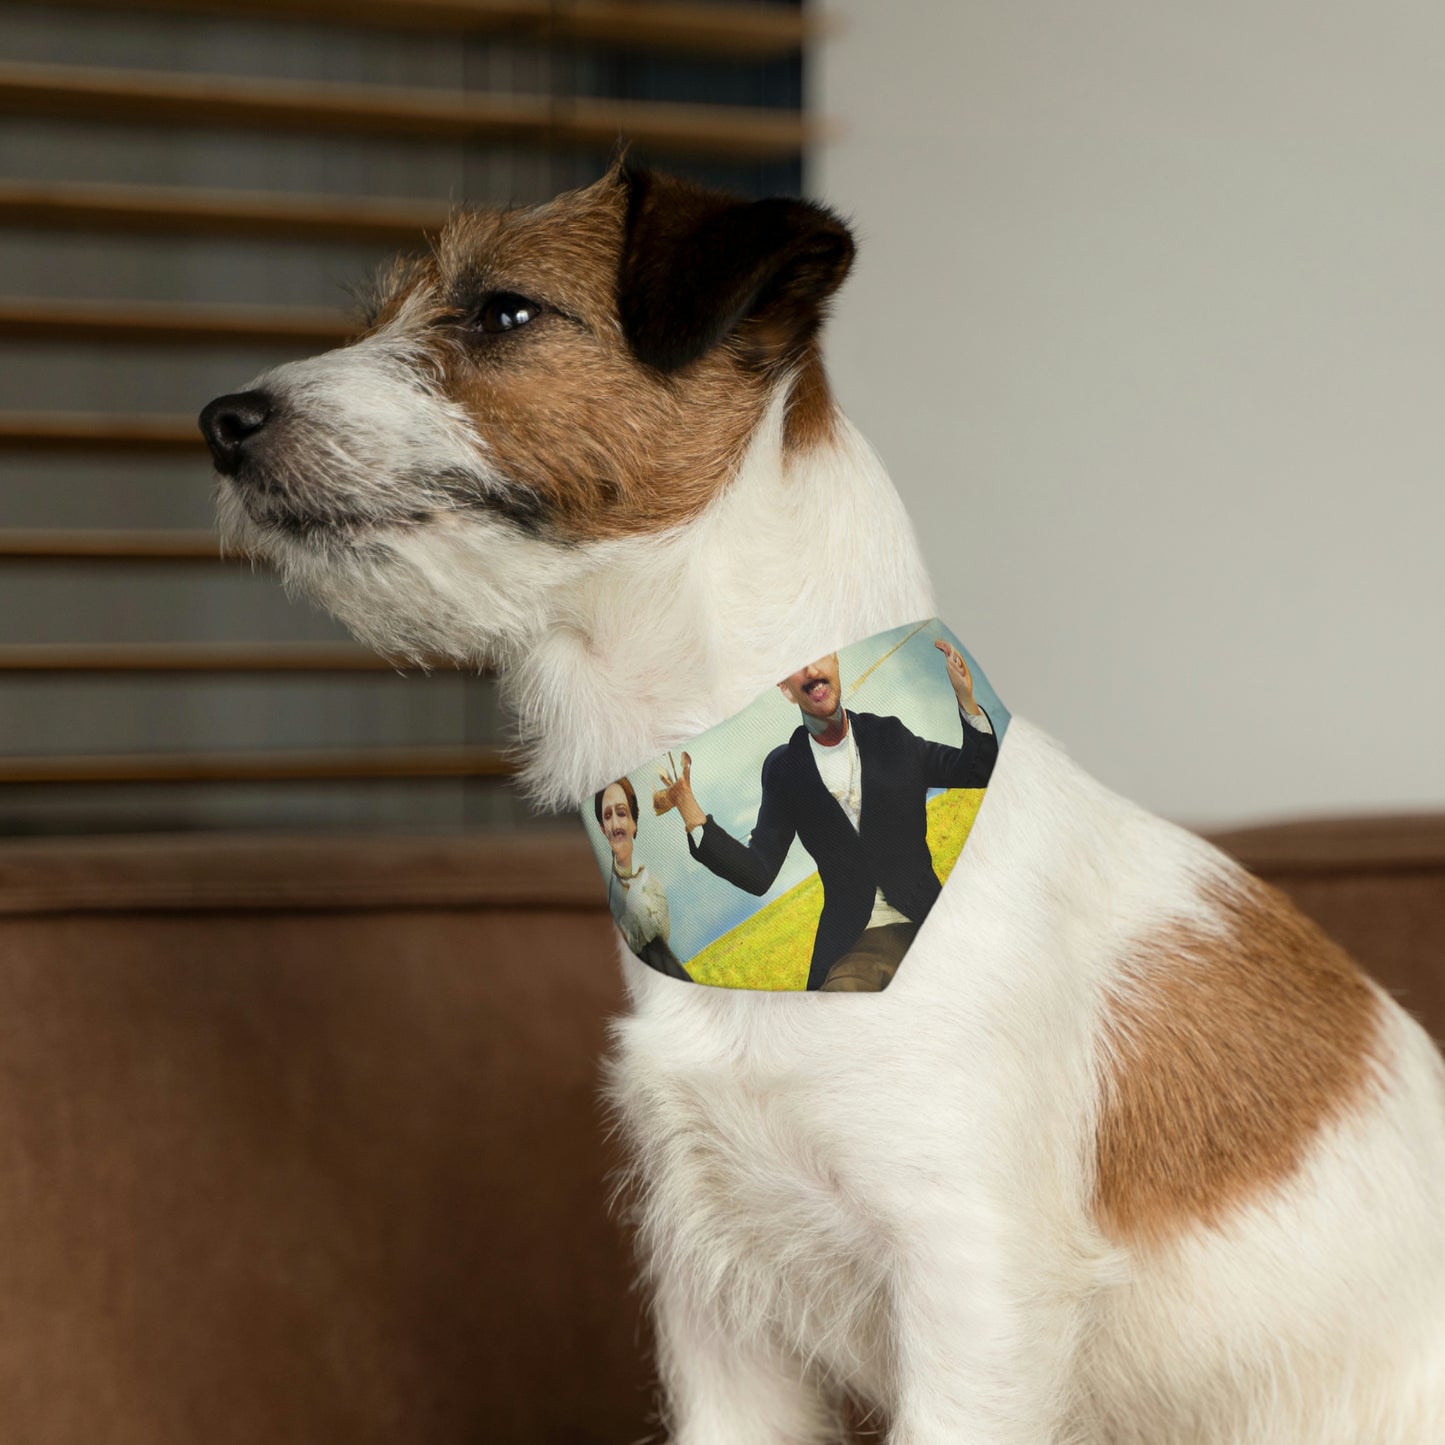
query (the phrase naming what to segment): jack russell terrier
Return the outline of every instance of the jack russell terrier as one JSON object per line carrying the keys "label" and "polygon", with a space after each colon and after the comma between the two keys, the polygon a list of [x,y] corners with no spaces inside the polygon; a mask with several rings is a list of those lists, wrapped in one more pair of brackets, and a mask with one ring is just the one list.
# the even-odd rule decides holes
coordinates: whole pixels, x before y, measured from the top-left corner
{"label": "jack russell terrier", "polygon": [[[677,1445],[794,1445],[837,1440],[846,1407],[873,1408],[894,1445],[1428,1445],[1445,1439],[1445,1071],[1425,1032],[1283,899],[1198,838],[1110,794],[1022,719],[999,741],[965,704],[964,658],[943,645],[961,720],[999,753],[983,807],[946,885],[915,905],[878,873],[876,901],[917,934],[900,968],[846,999],[816,985],[773,993],[705,986],[621,949],[632,1011],[617,1022],[609,1088],[631,1148],[668,1425]],[[337,351],[274,369],[201,414],[218,473],[222,531],[387,654],[496,666],[521,731],[527,784],[542,803],[596,809],[620,879],[638,804],[614,780],[713,728],[788,677],[806,722],[812,698],[840,744],[850,724],[825,664],[839,648],[933,615],[930,587],[908,519],[878,458],[834,405],[819,357],[818,329],[854,255],[849,229],[825,208],[785,198],[750,203],[620,164],[594,186],[528,209],[458,213],[432,251],[384,278],[365,335]],[[663,774],[644,840],[708,852],[705,783],[677,756]],[[791,774],[773,766],[774,787],[813,786],[807,749],[804,735]]]}

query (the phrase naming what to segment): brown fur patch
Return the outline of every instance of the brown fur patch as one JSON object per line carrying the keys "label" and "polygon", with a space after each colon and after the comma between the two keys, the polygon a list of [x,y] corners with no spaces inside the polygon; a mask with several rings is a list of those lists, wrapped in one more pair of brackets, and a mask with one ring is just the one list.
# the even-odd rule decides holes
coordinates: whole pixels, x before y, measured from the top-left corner
{"label": "brown fur patch", "polygon": [[803,453],[834,438],[838,412],[816,343],[810,343],[797,373],[787,406],[784,441],[786,449]]}
{"label": "brown fur patch", "polygon": [[[473,418],[490,464],[516,493],[511,512],[571,541],[658,532],[690,521],[727,486],[763,414],[776,372],[755,363],[748,338],[729,338],[680,370],[665,374],[639,360],[625,338],[618,314],[618,279],[625,241],[629,193],[619,171],[589,188],[524,211],[467,211],[456,216],[440,238],[434,258],[401,274],[379,305],[377,321],[413,336],[431,353],[443,390]],[[832,404],[815,346],[808,347],[788,416],[789,445],[821,441],[831,426]],[[510,291],[542,304],[538,319],[503,335],[480,335],[466,323],[486,297]]]}
{"label": "brown fur patch", "polygon": [[[442,235],[433,263],[415,268],[381,307],[382,324],[398,325],[432,351],[444,391],[467,410],[486,446],[487,460],[553,532],[571,541],[659,531],[690,520],[731,478],[766,403],[765,387],[722,347],[677,378],[660,378],[631,355],[616,321],[616,282],[625,199],[614,177],[543,206],[519,211],[474,211],[459,214]],[[466,314],[495,292],[514,292],[542,303],[542,315],[514,333],[485,337],[466,335]]]}
{"label": "brown fur patch", "polygon": [[1354,963],[1275,890],[1241,873],[1238,886],[1213,898],[1221,926],[1217,932],[1181,922],[1166,929],[1138,948],[1133,983],[1119,988],[1104,1026],[1109,1049],[1096,1140],[1095,1213],[1108,1234],[1135,1243],[1158,1244],[1192,1224],[1220,1225],[1231,1210],[1283,1183],[1297,1170],[1322,1126],[1343,1116],[1366,1096],[1381,1019],[1379,1001]]}

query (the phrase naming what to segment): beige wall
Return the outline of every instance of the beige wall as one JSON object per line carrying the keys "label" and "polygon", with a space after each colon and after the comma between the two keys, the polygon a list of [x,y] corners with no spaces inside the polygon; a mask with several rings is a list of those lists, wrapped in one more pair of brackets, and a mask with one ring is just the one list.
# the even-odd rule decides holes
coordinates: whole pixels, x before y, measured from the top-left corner
{"label": "beige wall", "polygon": [[813,70],[813,101],[847,130],[814,164],[809,189],[853,217],[862,257],[831,324],[829,353],[840,398],[885,457],[917,523],[938,583],[940,606],[1013,708],[1048,728],[1105,782],[1185,822],[1222,822],[1310,812],[1445,807],[1445,182],[1445,11],[1429,4],[1165,4],[828,0],[842,27]]}

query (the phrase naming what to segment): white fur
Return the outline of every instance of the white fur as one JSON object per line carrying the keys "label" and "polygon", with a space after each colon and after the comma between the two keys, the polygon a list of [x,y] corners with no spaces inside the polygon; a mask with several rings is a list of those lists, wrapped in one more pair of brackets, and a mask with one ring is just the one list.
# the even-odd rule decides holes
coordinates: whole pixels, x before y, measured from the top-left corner
{"label": "white fur", "polygon": [[[1131,943],[1171,920],[1209,921],[1204,889],[1230,888],[1234,867],[1201,841],[1108,794],[1026,721],[1013,721],[970,844],[897,977],[883,995],[756,994],[680,986],[620,951],[633,1008],[616,1026],[610,1092],[634,1151],[641,1239],[654,1294],[668,1413],[676,1445],[799,1445],[836,1439],[836,1405],[845,1390],[879,1404],[896,1445],[1420,1445],[1445,1437],[1445,1087],[1434,1047],[1390,1001],[1379,1096],[1320,1136],[1289,1186],[1245,1206],[1220,1232],[1198,1227],[1161,1253],[1133,1253],[1104,1238],[1090,1213],[1103,1009]],[[241,532],[372,641],[394,650],[502,657],[536,792],[548,802],[578,805],[600,784],[727,716],[801,663],[869,634],[932,614],[931,592],[907,520],[876,456],[845,423],[834,443],[785,461],[780,391],[733,483],[698,521],[668,536],[564,548],[471,513],[382,534],[363,552]],[[946,619],[967,639],[969,618]]]}

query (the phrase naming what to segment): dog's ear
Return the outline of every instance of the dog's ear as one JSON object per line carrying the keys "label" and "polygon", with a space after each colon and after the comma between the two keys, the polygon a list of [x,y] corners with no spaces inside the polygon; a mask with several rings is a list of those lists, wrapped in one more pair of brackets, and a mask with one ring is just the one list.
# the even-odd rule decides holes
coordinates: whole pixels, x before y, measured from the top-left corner
{"label": "dog's ear", "polygon": [[855,250],[845,223],[823,207],[785,197],[746,202],[662,174],[623,167],[619,179],[627,189],[627,209],[618,283],[619,316],[627,341],[639,360],[663,373],[675,372],[733,336],[746,362],[763,367],[785,363],[800,354],[823,320],[828,299],[847,275]]}

